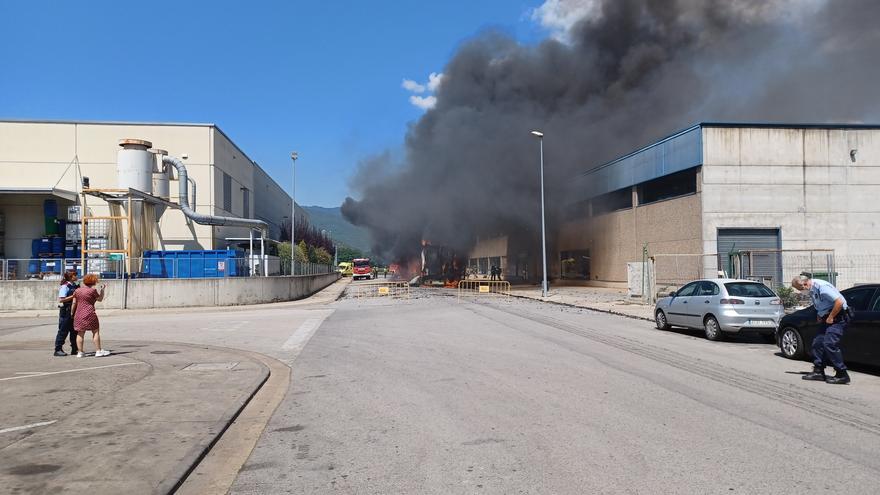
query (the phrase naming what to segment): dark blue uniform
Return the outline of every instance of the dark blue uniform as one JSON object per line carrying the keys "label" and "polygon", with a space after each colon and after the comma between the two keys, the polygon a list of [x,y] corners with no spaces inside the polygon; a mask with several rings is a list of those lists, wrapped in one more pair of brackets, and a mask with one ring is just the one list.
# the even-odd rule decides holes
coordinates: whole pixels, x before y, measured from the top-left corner
{"label": "dark blue uniform", "polygon": [[[73,318],[71,311],[72,302],[68,302],[62,304],[59,308],[59,319],[58,330],[55,341],[55,353],[63,351],[63,345],[65,340],[69,337],[71,348],[71,353],[75,355],[78,351],[76,341],[76,332],[74,331]],[[65,282],[59,290],[59,298],[68,297],[80,286],[71,282]]]}
{"label": "dark blue uniform", "polygon": [[843,297],[832,284],[822,280],[813,280],[810,295],[821,322],[820,329],[812,343],[812,353],[814,357],[814,367],[823,368],[829,364],[839,371],[847,370],[839,343],[849,323],[848,308],[844,298],[843,308],[836,316],[833,324],[826,324],[827,317],[833,308],[836,300]]}

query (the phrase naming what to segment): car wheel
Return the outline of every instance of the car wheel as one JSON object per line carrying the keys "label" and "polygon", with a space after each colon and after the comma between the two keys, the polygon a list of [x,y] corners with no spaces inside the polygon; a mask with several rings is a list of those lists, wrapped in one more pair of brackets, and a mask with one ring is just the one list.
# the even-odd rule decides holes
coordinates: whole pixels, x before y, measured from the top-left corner
{"label": "car wheel", "polygon": [[780,340],[780,348],[784,356],[790,359],[803,359],[805,355],[805,350],[802,337],[796,329],[787,326],[782,332]]}
{"label": "car wheel", "polygon": [[720,326],[718,322],[715,317],[710,316],[705,319],[704,324],[704,328],[705,334],[707,339],[711,341],[717,341],[722,340],[723,336]]}
{"label": "car wheel", "polygon": [[670,327],[667,320],[665,313],[661,310],[657,310],[655,314],[655,319],[656,327],[661,330],[668,330]]}

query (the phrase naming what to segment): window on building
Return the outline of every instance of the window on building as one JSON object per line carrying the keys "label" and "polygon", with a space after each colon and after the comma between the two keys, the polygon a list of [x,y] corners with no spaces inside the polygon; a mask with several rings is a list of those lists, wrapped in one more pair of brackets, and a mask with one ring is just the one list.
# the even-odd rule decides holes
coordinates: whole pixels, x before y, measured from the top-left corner
{"label": "window on building", "polygon": [[638,186],[638,197],[639,205],[642,205],[664,200],[696,193],[697,187],[697,168],[692,168],[643,183]]}
{"label": "window on building", "polygon": [[232,180],[230,176],[224,172],[223,175],[223,209],[228,212],[232,212]]}
{"label": "window on building", "polygon": [[561,273],[560,275],[562,279],[573,279],[590,280],[590,251],[588,250],[580,250],[564,251],[560,252],[560,259]]}
{"label": "window on building", "polygon": [[631,188],[626,188],[611,192],[592,199],[592,210],[594,217],[602,214],[632,207],[632,193]]}
{"label": "window on building", "polygon": [[243,196],[243,218],[250,218],[250,191],[246,188],[242,188]]}

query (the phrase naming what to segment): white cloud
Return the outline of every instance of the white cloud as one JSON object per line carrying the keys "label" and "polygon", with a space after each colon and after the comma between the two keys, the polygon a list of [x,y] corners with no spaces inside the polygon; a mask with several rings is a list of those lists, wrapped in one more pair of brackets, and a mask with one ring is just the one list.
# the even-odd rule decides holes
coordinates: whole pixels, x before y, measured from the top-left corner
{"label": "white cloud", "polygon": [[533,10],[531,17],[545,28],[551,31],[553,37],[564,40],[571,29],[578,21],[587,17],[598,19],[601,14],[601,0],[546,0],[541,6]]}
{"label": "white cloud", "polygon": [[432,72],[429,76],[427,87],[430,92],[435,92],[441,83],[443,79],[444,75],[442,73],[438,73]]}
{"label": "white cloud", "polygon": [[[442,83],[444,77],[442,73],[433,72],[429,74],[427,83],[420,83],[410,79],[403,79],[401,87],[409,91],[416,94],[409,97],[410,103],[419,108],[424,110],[428,110],[432,108],[436,105],[437,99],[434,94]],[[428,94],[424,96],[418,96],[427,92]]]}
{"label": "white cloud", "polygon": [[405,89],[412,92],[417,93],[424,93],[426,89],[425,85],[420,84],[413,80],[409,79],[403,79],[401,86]]}
{"label": "white cloud", "polygon": [[408,98],[411,104],[424,110],[430,110],[436,105],[437,99],[434,95],[425,96],[421,96],[413,95]]}

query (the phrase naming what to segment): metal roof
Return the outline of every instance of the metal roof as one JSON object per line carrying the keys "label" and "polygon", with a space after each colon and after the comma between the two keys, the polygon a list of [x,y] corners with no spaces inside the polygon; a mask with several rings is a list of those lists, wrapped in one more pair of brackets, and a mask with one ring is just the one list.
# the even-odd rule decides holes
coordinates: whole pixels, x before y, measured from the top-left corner
{"label": "metal roof", "polygon": [[78,194],[75,192],[67,190],[48,187],[49,188],[31,187],[4,187],[0,187],[0,195],[11,195],[16,194],[20,195],[24,194],[31,195],[52,195],[66,200],[75,202]]}
{"label": "metal roof", "polygon": [[727,128],[827,129],[880,130],[880,124],[848,123],[719,122],[700,122],[615,159],[591,168],[579,174],[581,200],[588,199],[674,173],[702,165],[702,128]]}
{"label": "metal roof", "polygon": [[19,123],[56,124],[71,124],[94,125],[127,125],[150,126],[174,126],[197,127],[218,127],[212,123],[191,123],[169,122],[148,122],[126,121],[103,121],[81,120],[47,119],[28,119],[6,118],[0,118],[0,122]]}

